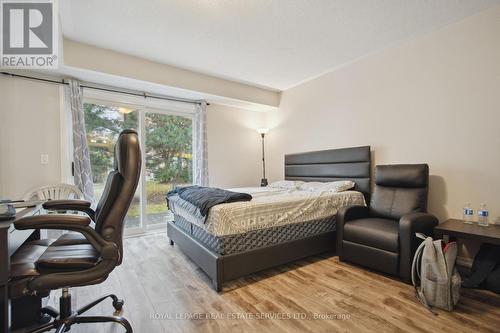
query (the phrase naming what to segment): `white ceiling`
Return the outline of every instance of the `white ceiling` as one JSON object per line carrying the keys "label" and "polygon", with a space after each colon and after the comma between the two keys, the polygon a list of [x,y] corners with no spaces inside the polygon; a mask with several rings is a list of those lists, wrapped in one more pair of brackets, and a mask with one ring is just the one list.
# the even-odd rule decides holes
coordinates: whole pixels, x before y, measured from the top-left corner
{"label": "white ceiling", "polygon": [[63,34],[69,39],[220,77],[278,90],[284,90],[343,65],[364,55],[377,51],[397,42],[425,33],[500,3],[499,0],[232,0],[60,0]]}

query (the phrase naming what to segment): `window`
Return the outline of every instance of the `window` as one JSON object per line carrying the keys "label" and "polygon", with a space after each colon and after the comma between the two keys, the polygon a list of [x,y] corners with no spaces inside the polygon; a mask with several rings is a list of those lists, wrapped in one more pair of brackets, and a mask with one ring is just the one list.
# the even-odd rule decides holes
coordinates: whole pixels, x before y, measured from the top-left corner
{"label": "window", "polygon": [[107,175],[113,167],[113,147],[121,131],[126,128],[135,128],[139,133],[143,158],[143,164],[141,180],[132,203],[126,217],[125,227],[127,234],[142,233],[152,230],[166,227],[166,221],[172,219],[172,215],[168,210],[165,197],[167,192],[177,185],[185,185],[192,184],[193,175],[192,168],[193,118],[190,113],[181,113],[169,110],[91,99],[86,99],[84,104],[85,120],[94,185],[95,197],[97,201],[102,194]]}

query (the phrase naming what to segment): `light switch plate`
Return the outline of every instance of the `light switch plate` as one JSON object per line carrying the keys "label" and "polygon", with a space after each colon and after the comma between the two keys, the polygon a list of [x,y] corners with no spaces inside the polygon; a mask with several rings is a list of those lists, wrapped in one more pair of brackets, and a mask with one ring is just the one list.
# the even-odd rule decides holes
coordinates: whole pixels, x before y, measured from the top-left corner
{"label": "light switch plate", "polygon": [[41,164],[49,164],[49,155],[47,154],[41,154],[40,160]]}

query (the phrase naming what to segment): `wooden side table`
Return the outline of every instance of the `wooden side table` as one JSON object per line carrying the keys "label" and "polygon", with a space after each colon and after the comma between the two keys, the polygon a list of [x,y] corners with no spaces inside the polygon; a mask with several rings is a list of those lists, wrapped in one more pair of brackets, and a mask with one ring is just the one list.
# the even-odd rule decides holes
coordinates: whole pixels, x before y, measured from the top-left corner
{"label": "wooden side table", "polygon": [[500,245],[500,225],[491,224],[488,226],[480,226],[476,223],[470,224],[466,224],[463,220],[455,219],[449,219],[434,228],[434,234],[435,238],[441,238],[445,235],[454,238],[458,238],[471,239],[482,242]]}

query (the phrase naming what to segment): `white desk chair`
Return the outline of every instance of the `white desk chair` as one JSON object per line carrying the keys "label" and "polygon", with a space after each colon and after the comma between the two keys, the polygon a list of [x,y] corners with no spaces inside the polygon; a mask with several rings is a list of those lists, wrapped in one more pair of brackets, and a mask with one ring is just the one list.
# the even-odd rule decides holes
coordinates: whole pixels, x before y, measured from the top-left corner
{"label": "white desk chair", "polygon": [[[37,188],[30,191],[22,198],[26,201],[43,201],[54,200],[77,199],[84,199],[83,193],[74,185],[68,184],[56,184],[54,185],[50,185]],[[65,233],[65,231],[57,230],[43,230],[42,233],[42,238],[56,238]]]}
{"label": "white desk chair", "polygon": [[57,184],[55,185],[51,185],[40,187],[29,192],[22,198],[26,201],[39,200],[47,201],[45,200],[54,200],[77,199],[83,199],[83,194],[75,185],[65,184]]}

